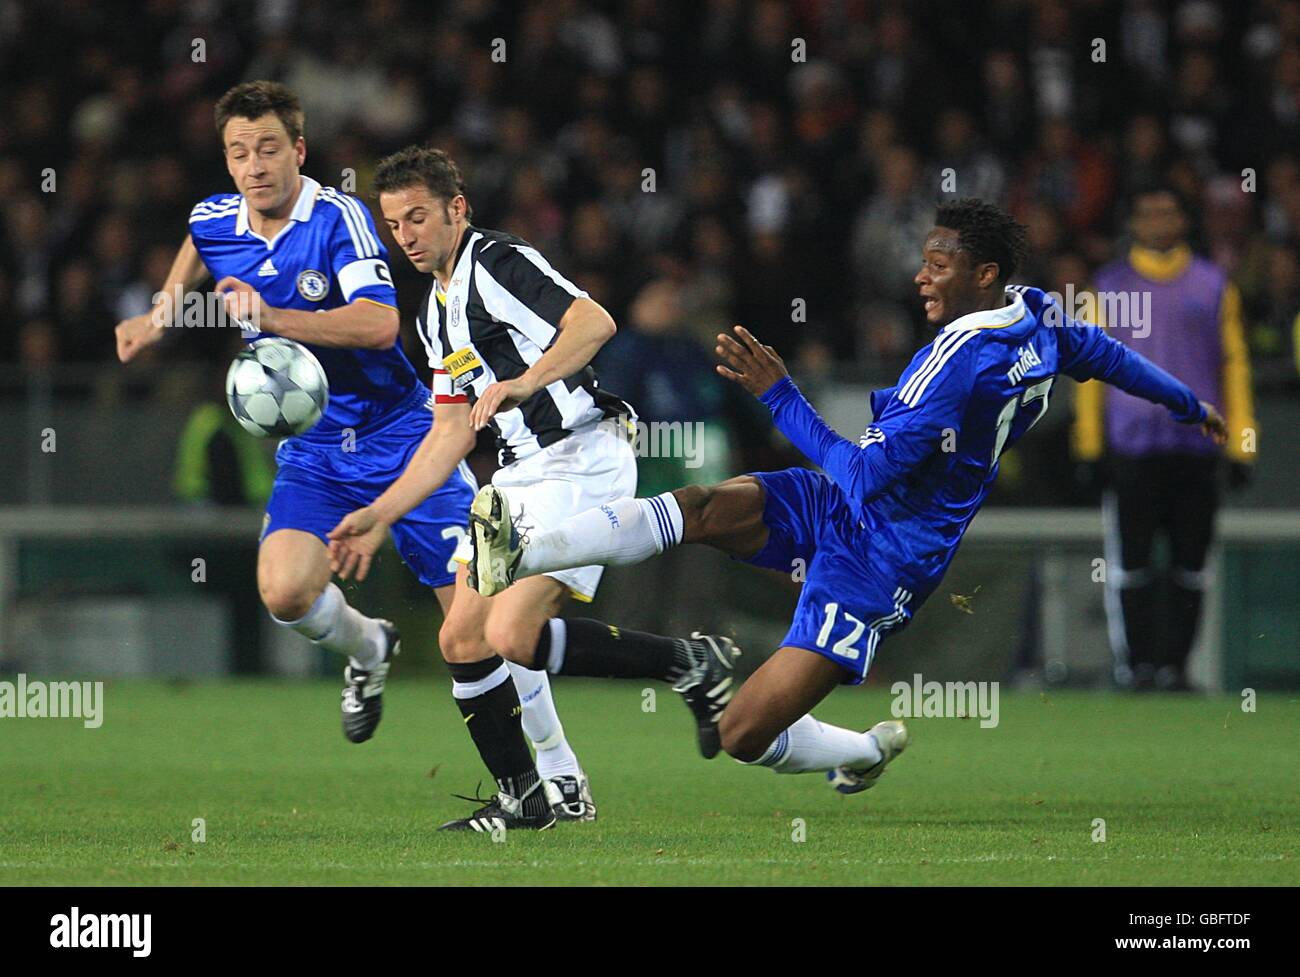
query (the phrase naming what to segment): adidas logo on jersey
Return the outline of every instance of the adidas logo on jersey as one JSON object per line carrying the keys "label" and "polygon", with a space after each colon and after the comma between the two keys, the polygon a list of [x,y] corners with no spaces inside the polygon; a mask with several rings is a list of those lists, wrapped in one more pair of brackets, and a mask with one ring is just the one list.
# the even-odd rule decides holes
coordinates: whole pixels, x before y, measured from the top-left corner
{"label": "adidas logo on jersey", "polygon": [[269,256],[264,262],[257,273],[259,277],[266,277],[278,275],[278,271],[273,264]]}
{"label": "adidas logo on jersey", "polygon": [[859,440],[860,447],[865,448],[874,443],[884,442],[885,438],[885,432],[875,425],[871,425],[865,431]]}
{"label": "adidas logo on jersey", "polygon": [[1014,385],[1018,383],[1031,368],[1041,364],[1041,359],[1030,343],[1018,350],[1018,361],[1007,373],[1007,378],[1010,384]]}

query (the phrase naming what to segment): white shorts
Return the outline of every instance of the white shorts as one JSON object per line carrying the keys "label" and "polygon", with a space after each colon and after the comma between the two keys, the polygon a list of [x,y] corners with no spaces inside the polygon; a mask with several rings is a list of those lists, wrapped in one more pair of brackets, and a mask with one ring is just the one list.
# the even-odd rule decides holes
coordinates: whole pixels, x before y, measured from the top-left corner
{"label": "white shorts", "polygon": [[[517,462],[498,470],[490,481],[504,491],[521,533],[553,530],[563,519],[620,498],[636,496],[637,472],[635,451],[614,424],[604,423],[585,428]],[[593,565],[545,574],[566,585],[575,599],[588,602],[593,600],[605,567]],[[454,558],[467,565],[473,555],[470,537],[464,536]]]}

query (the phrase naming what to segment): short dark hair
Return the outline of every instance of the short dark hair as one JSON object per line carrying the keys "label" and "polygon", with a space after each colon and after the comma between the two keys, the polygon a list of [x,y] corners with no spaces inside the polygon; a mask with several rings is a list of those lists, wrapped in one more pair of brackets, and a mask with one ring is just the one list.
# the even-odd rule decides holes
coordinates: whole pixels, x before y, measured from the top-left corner
{"label": "short dark hair", "polygon": [[1181,190],[1172,183],[1161,181],[1143,182],[1130,193],[1127,203],[1127,211],[1129,218],[1135,214],[1139,200],[1150,196],[1165,195],[1171,198],[1185,218],[1190,216],[1190,211],[1185,197]]}
{"label": "short dark hair", "polygon": [[224,129],[231,118],[257,119],[269,113],[275,114],[283,124],[291,142],[296,142],[304,133],[304,114],[297,96],[285,85],[272,81],[259,80],[239,84],[227,91],[218,101],[215,108],[215,121],[219,138],[224,139]]}
{"label": "short dark hair", "polygon": [[419,185],[425,186],[434,197],[449,201],[459,194],[467,197],[466,219],[473,215],[468,203],[466,184],[457,163],[442,149],[411,145],[379,161],[374,172],[373,185],[376,194],[393,192]]}
{"label": "short dark hair", "polygon": [[998,283],[1004,285],[1023,263],[1028,253],[1026,227],[998,207],[976,198],[965,198],[938,206],[935,220],[936,226],[949,228],[957,232],[960,248],[967,251],[975,263],[995,262],[999,267]]}

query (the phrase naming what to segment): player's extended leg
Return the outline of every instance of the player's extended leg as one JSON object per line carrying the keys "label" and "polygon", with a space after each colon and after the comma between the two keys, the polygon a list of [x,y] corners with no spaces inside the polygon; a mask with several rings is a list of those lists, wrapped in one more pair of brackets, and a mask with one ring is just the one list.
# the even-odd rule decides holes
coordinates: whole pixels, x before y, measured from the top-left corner
{"label": "player's extended leg", "polygon": [[484,629],[484,639],[491,650],[507,659],[523,709],[522,726],[535,751],[536,767],[552,802],[553,810],[559,820],[595,821],[596,810],[586,775],[567,740],[555,706],[548,674],[515,663],[537,646],[545,634],[548,641],[555,626],[551,622],[564,623],[558,616],[569,599],[568,587],[552,577],[538,577],[492,599]]}
{"label": "player's extended leg", "polygon": [[275,621],[306,636],[316,645],[348,656],[342,702],[342,720],[345,736],[354,743],[370,739],[382,716],[382,694],[391,660],[400,651],[400,635],[390,622],[368,617],[349,606],[341,589],[332,582],[328,549],[315,534],[297,529],[282,529],[269,533],[260,544],[258,560],[258,586],[264,604]]}
{"label": "player's extended leg", "polygon": [[[531,538],[555,554],[554,565],[537,570],[541,573],[601,563],[634,563],[681,541],[707,542],[735,556],[750,557],[764,546],[769,531],[763,523],[764,489],[759,479],[744,475],[715,486],[691,486],[648,499],[621,498],[563,520],[556,532],[532,531]],[[505,653],[519,664],[559,674],[661,680],[672,683],[695,715],[700,749],[707,759],[719,752],[716,721],[733,693],[732,670],[739,650],[728,637],[694,634],[689,638],[674,638],[617,628],[592,619],[552,620],[534,645],[514,644]],[[482,585],[493,574],[492,563],[518,563],[517,547],[504,557],[492,544],[509,536],[518,542],[508,495],[495,485],[481,489],[471,509],[472,543],[471,573],[480,593],[501,590]],[[612,546],[612,558],[603,550]]]}
{"label": "player's extended leg", "polygon": [[832,784],[844,793],[853,793],[871,787],[889,762],[907,746],[907,731],[901,722],[886,720],[864,733],[820,723],[808,712],[846,678],[846,670],[828,658],[794,646],[780,648],[743,684],[723,713],[718,725],[723,750],[740,762],[768,766],[780,773],[827,772]]}
{"label": "player's extended leg", "polygon": [[531,532],[526,539],[520,538],[511,521],[508,494],[495,486],[484,486],[470,507],[475,549],[472,583],[480,594],[489,595],[505,589],[517,578],[597,564],[609,566],[638,563],[673,546],[686,542],[708,544],[733,556],[747,558],[759,552],[767,541],[768,530],[763,521],[765,495],[761,481],[752,476],[741,476],[713,486],[689,486],[649,498],[622,498],[568,517],[552,530]]}
{"label": "player's extended leg", "polygon": [[489,832],[511,828],[545,829],[554,825],[556,818],[524,735],[520,697],[507,662],[488,645],[485,635],[495,599],[484,598],[467,586],[467,570],[462,566],[457,573],[454,601],[439,633],[439,645],[453,677],[452,693],[480,756],[496,781],[499,792],[494,799],[468,817],[445,823],[441,829]]}

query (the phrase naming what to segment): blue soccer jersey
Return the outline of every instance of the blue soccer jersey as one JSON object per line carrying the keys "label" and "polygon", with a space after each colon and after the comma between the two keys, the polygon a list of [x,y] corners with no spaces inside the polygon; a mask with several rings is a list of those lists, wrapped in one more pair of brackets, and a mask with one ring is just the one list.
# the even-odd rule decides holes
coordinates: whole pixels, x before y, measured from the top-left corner
{"label": "blue soccer jersey", "polygon": [[[397,299],[383,244],[379,241],[370,212],[358,200],[301,175],[302,188],[286,226],[271,242],[251,230],[243,195],[217,195],[200,202],[192,211],[188,225],[193,242],[209,272],[218,280],[230,275],[254,287],[270,307],[310,311],[332,310],[362,298],[396,309]],[[428,395],[399,344],[384,350],[328,347],[304,343],[322,363],[330,384],[329,406],[318,423],[301,438],[314,443],[339,443],[345,430],[360,432],[392,412]],[[249,341],[268,334],[249,335]]]}
{"label": "blue soccer jersey", "polygon": [[894,387],[871,394],[872,421],[856,444],[830,430],[787,377],[762,395],[779,429],[826,474],[800,470],[758,475],[765,488],[769,544],[750,562],[789,572],[803,567],[807,577],[787,644],[827,654],[862,680],[882,635],[902,627],[941,580],[964,533],[996,480],[1000,455],[1043,416],[1060,373],[1081,381],[1096,378],[1168,408],[1178,422],[1202,422],[1206,414],[1189,388],[1096,327],[1074,322],[1038,288],[1008,288],[1006,306],[957,318],[916,354]]}
{"label": "blue soccer jersey", "polygon": [[[398,344],[384,350],[329,347],[304,343],[320,361],[329,379],[330,401],[321,419],[305,434],[284,440],[277,451],[278,471],[264,521],[263,535],[285,528],[309,532],[327,544],[329,531],[347,514],[372,503],[406,468],[432,424],[432,397]],[[301,189],[287,225],[270,241],[252,231],[242,194],[210,196],[192,210],[189,234],[207,268],[217,280],[230,275],[256,288],[268,307],[325,311],[362,299],[397,308],[386,251],[378,238],[369,210],[351,197],[301,175]],[[463,462],[442,488],[392,526],[393,540],[402,558],[425,584],[436,587],[452,583],[455,573],[454,552],[462,535],[476,484]],[[266,334],[248,335],[250,342]]]}

